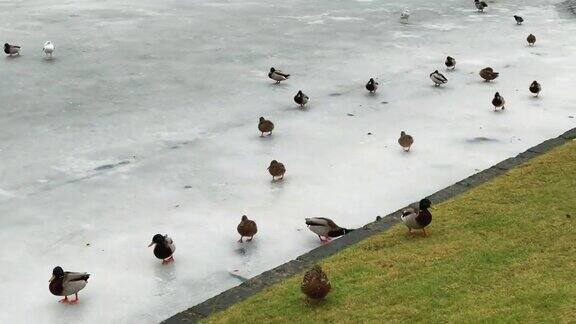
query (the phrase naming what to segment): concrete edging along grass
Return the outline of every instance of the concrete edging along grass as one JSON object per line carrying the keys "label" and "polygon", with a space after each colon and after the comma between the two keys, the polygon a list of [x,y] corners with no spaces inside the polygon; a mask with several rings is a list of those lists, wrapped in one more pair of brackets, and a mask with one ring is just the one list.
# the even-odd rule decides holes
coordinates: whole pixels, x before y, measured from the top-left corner
{"label": "concrete edging along grass", "polygon": [[[317,262],[376,234],[382,233],[390,228],[400,220],[401,212],[405,207],[378,220],[368,224],[357,230],[328,244],[316,248],[290,261],[263,273],[237,286],[223,292],[218,295],[173,316],[163,322],[167,324],[182,323],[194,323],[209,316],[214,313],[222,311],[239,302],[286,278],[302,272]],[[434,204],[441,203],[488,181],[500,175],[517,166],[568,142],[576,139],[576,127],[559,136],[545,141],[519,154],[515,157],[509,158],[495,165],[436,192],[428,197]]]}

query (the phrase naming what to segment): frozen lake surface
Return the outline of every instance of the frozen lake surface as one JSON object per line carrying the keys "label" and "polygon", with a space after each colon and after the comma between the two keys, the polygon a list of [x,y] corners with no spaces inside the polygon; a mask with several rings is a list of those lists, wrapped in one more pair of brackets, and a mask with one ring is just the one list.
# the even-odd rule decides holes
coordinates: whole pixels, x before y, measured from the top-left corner
{"label": "frozen lake surface", "polygon": [[[328,216],[344,227],[358,227],[564,131],[575,127],[576,19],[559,12],[553,0],[491,1],[486,13],[477,13],[471,1],[297,0],[193,0],[189,1],[113,0],[0,0],[2,40],[23,46],[21,57],[0,57],[0,99],[0,323],[155,323],[241,282],[238,276],[249,278],[316,247],[319,239],[305,228],[304,217]],[[48,292],[48,280],[55,265],[74,271],[88,271],[92,275],[78,305],[62,305]],[[169,233],[177,243],[176,262],[163,267],[147,246],[155,233]],[[236,227],[243,213],[256,220],[260,229],[253,243],[239,245]],[[285,163],[288,174],[283,182],[273,183],[265,168],[273,158]],[[292,74],[289,81],[276,86],[265,76],[272,65]],[[260,138],[256,126],[260,115],[277,124],[272,138]],[[396,142],[401,129],[416,137],[412,152],[404,154]],[[477,71],[489,65],[501,74],[494,83],[482,83]],[[308,110],[298,110],[292,98],[300,88],[312,98]],[[506,98],[506,110],[495,114],[490,103],[496,90]],[[438,68],[450,81],[436,89],[427,75]],[[55,59],[45,60],[40,48],[47,39],[56,43]],[[363,85],[374,76],[382,86],[376,96],[369,96]],[[540,98],[532,98],[527,88],[534,79],[544,86]],[[445,72],[443,61],[448,54],[458,61],[455,72]],[[412,13],[408,24],[400,24],[398,14],[407,7]],[[530,32],[538,36],[536,47],[528,47],[525,39]],[[524,16],[524,25],[516,26],[513,14]]]}

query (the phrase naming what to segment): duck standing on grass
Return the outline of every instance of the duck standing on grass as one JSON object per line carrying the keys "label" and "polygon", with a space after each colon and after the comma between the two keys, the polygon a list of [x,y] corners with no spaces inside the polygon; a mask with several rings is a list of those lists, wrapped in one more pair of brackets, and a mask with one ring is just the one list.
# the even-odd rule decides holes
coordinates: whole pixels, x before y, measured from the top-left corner
{"label": "duck standing on grass", "polygon": [[280,177],[280,180],[282,180],[286,171],[286,170],[285,166],[281,163],[275,160],[272,160],[268,168],[269,173],[272,175],[273,179],[272,181],[276,181],[276,177]]}
{"label": "duck standing on grass", "polygon": [[527,37],[527,41],[529,45],[529,46],[533,46],[534,45],[536,41],[536,37],[532,34],[531,34]]}
{"label": "duck standing on grass", "polygon": [[267,135],[271,136],[274,128],[274,124],[270,121],[265,119],[264,117],[260,117],[259,121],[258,128],[261,133],[261,137],[264,137],[264,133],[270,133]]}
{"label": "duck standing on grass", "polygon": [[288,79],[290,75],[288,74],[283,73],[281,70],[278,70],[273,67],[271,67],[269,72],[268,77],[276,81],[276,84],[278,84],[282,81],[284,81]]}
{"label": "duck standing on grass", "polygon": [[174,261],[173,255],[175,251],[176,247],[173,241],[167,234],[163,236],[160,234],[155,234],[151,242],[148,247],[154,246],[154,251],[153,249],[154,254],[158,259],[162,260],[162,264],[166,264]]}
{"label": "duck standing on grass", "polygon": [[51,57],[52,57],[53,51],[54,53],[55,48],[54,44],[50,41],[46,41],[43,47],[43,52]]}
{"label": "duck standing on grass", "polygon": [[536,81],[533,81],[529,88],[529,91],[537,97],[538,97],[539,93],[541,90],[542,89],[540,84]]}
{"label": "duck standing on grass", "polygon": [[326,274],[319,265],[315,265],[314,267],[307,271],[304,275],[301,285],[301,290],[309,299],[316,300],[322,299],[327,296],[331,289],[331,285],[329,280]]}
{"label": "duck standing on grass", "polygon": [[241,221],[237,227],[237,231],[241,236],[240,240],[237,242],[242,243],[243,243],[243,237],[248,237],[250,238],[246,241],[252,241],[253,237],[257,232],[257,226],[255,222],[256,221],[250,220],[246,215],[242,215]]}
{"label": "duck standing on grass", "polygon": [[524,20],[521,16],[515,15],[514,16],[515,20],[517,24],[517,25],[521,25],[524,21]]}
{"label": "duck standing on grass", "polygon": [[309,100],[309,96],[305,95],[300,89],[294,98],[294,101],[298,104],[299,104],[301,108],[303,108]]}
{"label": "duck standing on grass", "polygon": [[488,6],[486,2],[478,0],[474,0],[475,6],[478,10],[478,11],[483,12],[486,7]]}
{"label": "duck standing on grass", "polygon": [[[64,298],[58,302],[65,303],[75,303],[79,300],[78,296],[78,292],[84,288],[87,284],[90,274],[86,273],[72,272],[64,272],[60,266],[56,266],[53,270],[52,276],[50,280],[49,289],[52,294],[56,296],[64,296]],[[76,299],[74,300],[68,300],[68,295],[75,295]]]}
{"label": "duck standing on grass", "polygon": [[439,86],[448,82],[447,78],[436,70],[434,72],[429,75],[430,79],[434,82],[435,86]]}
{"label": "duck standing on grass", "polygon": [[479,75],[483,78],[485,82],[488,82],[498,78],[499,74],[499,72],[495,72],[491,67],[487,67],[480,70]]}
{"label": "duck standing on grass", "polygon": [[405,133],[405,131],[401,131],[400,137],[398,140],[398,142],[405,152],[408,152],[414,142],[414,140],[412,136]]}
{"label": "duck standing on grass", "polygon": [[454,70],[456,65],[456,61],[453,57],[447,56],[446,61],[445,59],[445,64],[448,69],[450,69]]}
{"label": "duck standing on grass", "polygon": [[506,109],[505,108],[505,101],[503,97],[497,92],[496,92],[494,97],[492,101],[492,105],[494,106],[494,111],[496,111],[500,108],[502,110]]}
{"label": "duck standing on grass", "polygon": [[379,83],[377,82],[372,78],[370,78],[370,79],[366,85],[366,89],[372,94],[374,94],[378,88]]}
{"label": "duck standing on grass", "polygon": [[431,205],[430,199],[424,198],[419,203],[418,207],[404,209],[401,219],[408,228],[409,230],[408,234],[412,236],[412,229],[421,229],[424,235],[427,236],[425,229],[432,221],[432,214],[428,210]]}
{"label": "duck standing on grass", "polygon": [[327,242],[334,238],[347,234],[353,231],[353,229],[348,229],[338,226],[335,222],[330,219],[321,217],[314,217],[310,218],[306,218],[305,221],[308,229],[318,235],[322,243]]}
{"label": "duck standing on grass", "polygon": [[10,56],[11,56],[15,54],[20,55],[21,46],[11,45],[5,42],[4,47],[4,52]]}

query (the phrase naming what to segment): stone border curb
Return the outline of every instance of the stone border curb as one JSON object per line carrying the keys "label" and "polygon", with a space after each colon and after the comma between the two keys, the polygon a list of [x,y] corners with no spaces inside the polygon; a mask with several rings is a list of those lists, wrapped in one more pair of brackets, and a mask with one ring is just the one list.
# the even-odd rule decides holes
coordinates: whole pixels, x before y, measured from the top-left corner
{"label": "stone border curb", "polygon": [[[298,257],[271,270],[265,272],[237,286],[227,290],[199,304],[177,314],[162,322],[166,324],[187,323],[196,323],[212,314],[222,311],[270,286],[307,269],[317,262],[326,258],[346,248],[372,236],[386,231],[399,221],[401,213],[405,207],[346,235],[330,243],[316,248]],[[519,154],[515,157],[509,158],[489,168],[468,177],[434,193],[428,197],[434,205],[450,199],[505,173],[511,169],[570,141],[576,139],[576,127],[559,136],[545,141]]]}

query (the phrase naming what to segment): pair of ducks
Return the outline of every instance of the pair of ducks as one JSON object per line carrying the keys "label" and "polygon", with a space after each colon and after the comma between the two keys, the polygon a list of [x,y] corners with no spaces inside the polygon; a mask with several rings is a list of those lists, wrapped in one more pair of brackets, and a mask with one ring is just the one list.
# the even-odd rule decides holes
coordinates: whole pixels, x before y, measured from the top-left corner
{"label": "pair of ducks", "polygon": [[[322,243],[327,242],[334,238],[347,234],[353,231],[353,229],[349,229],[338,226],[335,222],[328,218],[318,217],[314,217],[312,218],[306,218],[305,221],[310,231],[311,231],[317,235]],[[247,242],[251,241],[258,231],[257,225],[255,221],[250,219],[245,215],[243,215],[240,222],[237,227],[237,231],[240,235],[239,243],[244,243],[243,238],[246,237],[248,238]]]}
{"label": "pair of ducks", "polygon": [[[287,80],[290,76],[290,74],[287,74],[278,69],[271,67],[269,71],[268,76],[270,79],[274,80],[276,84],[280,84],[283,81]],[[295,95],[294,100],[302,109],[310,100],[310,98],[306,95],[305,95],[300,89],[296,95]]]}
{"label": "pair of ducks", "polygon": [[[496,92],[493,99],[492,100],[492,105],[494,106],[494,110],[496,111],[500,109],[500,110],[504,110],[505,108],[505,99],[498,93],[500,92]],[[542,87],[541,86],[537,81],[533,81],[529,87],[529,91],[537,97],[541,91]]]}
{"label": "pair of ducks", "polygon": [[[8,44],[10,43],[5,43],[4,46],[4,52],[10,56],[16,55],[20,55],[21,47],[22,46],[12,45]],[[54,51],[55,51],[55,47],[53,43],[50,41],[46,41],[42,49],[45,54],[50,56],[51,58]]]}
{"label": "pair of ducks", "polygon": [[[435,86],[439,86],[448,82],[448,79],[442,74],[437,70],[436,70],[429,75],[430,78],[433,82]],[[445,64],[447,68],[447,69],[454,70],[456,66],[456,61],[453,57],[449,56],[446,57]]]}
{"label": "pair of ducks", "polygon": [[[301,292],[305,294],[309,300],[317,300],[324,299],[331,290],[331,284],[327,275],[320,265],[314,265],[312,268],[305,272],[300,286]],[[432,222],[432,215],[429,210],[431,203],[430,199],[425,198],[419,201],[418,207],[410,207],[403,211],[401,218],[402,222],[408,227],[408,235],[413,236],[413,230],[421,230],[424,236],[428,236],[425,229]]]}

